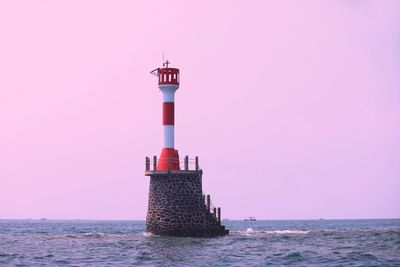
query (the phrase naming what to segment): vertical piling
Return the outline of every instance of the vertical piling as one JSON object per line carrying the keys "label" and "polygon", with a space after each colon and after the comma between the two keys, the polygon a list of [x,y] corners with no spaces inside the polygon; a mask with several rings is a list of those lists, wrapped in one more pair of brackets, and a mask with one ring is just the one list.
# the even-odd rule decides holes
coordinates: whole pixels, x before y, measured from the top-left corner
{"label": "vertical piling", "polygon": [[215,210],[217,210],[214,206],[213,210],[213,214],[214,218],[217,218],[217,213],[216,215],[217,211]]}
{"label": "vertical piling", "polygon": [[207,195],[207,204],[206,202],[207,206],[207,210],[210,211],[210,206],[211,202],[210,195]]}
{"label": "vertical piling", "polygon": [[184,169],[186,172],[189,168],[188,164],[189,166],[189,157],[186,155],[184,159]]}
{"label": "vertical piling", "polygon": [[195,170],[198,171],[199,169],[199,163],[198,156],[196,156],[195,159]]}
{"label": "vertical piling", "polygon": [[157,156],[153,156],[153,171],[156,171],[157,169]]}
{"label": "vertical piling", "polygon": [[145,170],[148,171],[150,170],[150,159],[151,158],[147,157],[145,159]]}
{"label": "vertical piling", "polygon": [[219,206],[217,209],[217,219],[219,224],[221,224],[221,209]]}

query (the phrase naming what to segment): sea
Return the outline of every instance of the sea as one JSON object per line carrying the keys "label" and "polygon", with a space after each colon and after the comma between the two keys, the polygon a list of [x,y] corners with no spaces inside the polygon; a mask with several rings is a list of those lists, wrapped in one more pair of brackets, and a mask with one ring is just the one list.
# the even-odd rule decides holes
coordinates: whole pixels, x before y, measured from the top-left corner
{"label": "sea", "polygon": [[222,222],[230,231],[229,236],[214,238],[165,237],[153,235],[145,231],[145,221],[93,221],[73,220],[69,221],[55,220],[0,220],[0,266],[208,266],[281,266],[285,265],[302,266],[400,266],[400,219],[381,219],[377,220],[270,220],[246,221],[226,220]]}

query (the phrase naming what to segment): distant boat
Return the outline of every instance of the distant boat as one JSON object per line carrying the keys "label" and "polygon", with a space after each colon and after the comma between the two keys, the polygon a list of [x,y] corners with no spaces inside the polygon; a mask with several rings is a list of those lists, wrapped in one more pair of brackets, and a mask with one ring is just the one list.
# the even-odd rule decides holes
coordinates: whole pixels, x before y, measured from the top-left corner
{"label": "distant boat", "polygon": [[245,221],[256,221],[256,218],[254,217],[249,217],[245,219],[243,220]]}

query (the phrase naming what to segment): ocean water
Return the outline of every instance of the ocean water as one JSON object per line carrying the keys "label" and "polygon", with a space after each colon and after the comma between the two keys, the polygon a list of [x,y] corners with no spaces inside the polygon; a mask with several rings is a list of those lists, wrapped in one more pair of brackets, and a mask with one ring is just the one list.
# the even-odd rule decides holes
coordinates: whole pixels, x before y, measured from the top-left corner
{"label": "ocean water", "polygon": [[400,266],[400,219],[388,219],[386,220],[333,220],[261,221],[250,222],[242,221],[226,221],[222,222],[232,231],[229,236],[214,238],[183,238],[154,236],[145,232],[145,221],[61,221],[13,220],[0,220],[0,266],[264,266],[268,265],[277,266],[284,265],[307,266]]}

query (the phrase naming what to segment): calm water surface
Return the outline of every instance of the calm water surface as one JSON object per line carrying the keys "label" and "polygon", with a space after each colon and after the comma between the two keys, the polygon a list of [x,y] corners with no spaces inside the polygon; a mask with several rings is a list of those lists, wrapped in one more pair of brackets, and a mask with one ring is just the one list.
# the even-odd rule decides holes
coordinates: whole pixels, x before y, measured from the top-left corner
{"label": "calm water surface", "polygon": [[0,220],[0,266],[258,266],[275,265],[318,266],[400,266],[400,219],[395,219],[389,220],[335,220],[305,221],[258,221],[254,222],[236,221],[225,221],[224,223],[231,232],[229,236],[217,238],[179,238],[155,236],[145,233],[145,221],[46,221],[24,220]]}

